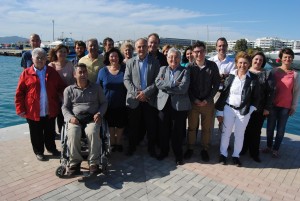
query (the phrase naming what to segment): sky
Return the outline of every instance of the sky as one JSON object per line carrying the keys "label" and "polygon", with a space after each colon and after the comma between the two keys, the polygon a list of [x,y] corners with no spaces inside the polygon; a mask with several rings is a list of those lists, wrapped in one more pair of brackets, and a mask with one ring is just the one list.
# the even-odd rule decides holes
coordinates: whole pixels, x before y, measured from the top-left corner
{"label": "sky", "polygon": [[61,37],[71,37],[77,40],[86,40],[90,38],[97,38],[100,42],[106,37],[111,37],[116,41],[130,39],[135,40],[139,38],[147,36],[151,33],[156,32],[162,37],[189,39],[208,41],[214,41],[220,37],[225,37],[229,40],[233,40],[244,39],[253,40],[264,37],[277,37],[281,39],[294,40],[300,40],[300,26],[299,22],[300,16],[299,11],[300,5],[299,0],[276,1],[272,0],[251,0],[245,1],[229,0],[150,0],[51,0],[1,0],[0,15],[0,37],[11,36],[18,36],[28,38],[31,33],[38,33],[41,37],[42,41],[52,41],[54,32],[54,39]]}

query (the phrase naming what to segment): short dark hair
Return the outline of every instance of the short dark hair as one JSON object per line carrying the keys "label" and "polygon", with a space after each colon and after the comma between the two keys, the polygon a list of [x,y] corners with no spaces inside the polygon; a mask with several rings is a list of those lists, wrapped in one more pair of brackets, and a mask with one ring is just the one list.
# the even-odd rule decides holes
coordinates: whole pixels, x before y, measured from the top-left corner
{"label": "short dark hair", "polygon": [[206,49],[206,44],[202,41],[196,41],[192,46],[192,50],[193,50],[197,47],[204,47],[202,48]]}
{"label": "short dark hair", "polygon": [[81,41],[75,41],[75,48],[76,46],[77,45],[85,48],[83,49],[86,49],[86,44],[84,42],[80,40]]}
{"label": "short dark hair", "polygon": [[152,36],[156,37],[158,40],[159,45],[160,43],[160,38],[158,34],[156,33],[153,33],[149,34],[147,39],[148,39]]}
{"label": "short dark hair", "polygon": [[287,54],[292,56],[293,60],[294,58],[294,53],[292,49],[288,48],[282,48],[284,49],[280,50],[279,55],[278,55],[281,60],[283,55],[283,54]]}
{"label": "short dark hair", "polygon": [[111,42],[114,43],[113,39],[109,37],[106,37],[103,41],[103,46],[105,46],[107,42]]}
{"label": "short dark hair", "polygon": [[225,37],[222,37],[218,38],[216,42],[216,47],[218,42],[219,41],[223,41],[226,45],[227,47],[228,45],[228,43]]}
{"label": "short dark hair", "polygon": [[82,63],[78,63],[78,64],[74,66],[74,68],[75,72],[77,68],[83,68],[87,69],[87,68],[86,64]]}
{"label": "short dark hair", "polygon": [[103,63],[106,65],[109,65],[110,64],[109,60],[109,56],[112,52],[116,52],[118,54],[119,60],[119,64],[122,64],[123,62],[123,60],[124,58],[119,49],[115,48],[110,49],[108,52],[107,51],[104,55],[104,59]]}
{"label": "short dark hair", "polygon": [[263,52],[259,51],[257,51],[253,53],[251,59],[252,57],[252,61],[254,57],[258,55],[262,56],[263,58],[263,62],[261,68],[264,68],[266,63],[266,57]]}

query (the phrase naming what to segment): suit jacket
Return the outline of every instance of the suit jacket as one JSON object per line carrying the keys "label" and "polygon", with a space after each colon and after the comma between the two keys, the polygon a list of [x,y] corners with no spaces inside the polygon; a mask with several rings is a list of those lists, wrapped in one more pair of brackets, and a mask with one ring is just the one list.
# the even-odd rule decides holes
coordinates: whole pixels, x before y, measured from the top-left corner
{"label": "suit jacket", "polygon": [[[259,104],[260,100],[260,89],[259,82],[257,76],[249,71],[250,76],[246,76],[246,80],[242,91],[241,98],[241,104],[239,108],[241,108],[239,110],[241,115],[246,115],[249,113],[251,105],[257,108]],[[216,103],[215,108],[220,111],[223,111],[226,104],[226,101],[229,95],[231,86],[236,75],[234,74],[229,74],[225,81],[223,90],[222,91],[219,98]]]}
{"label": "suit jacket", "polygon": [[178,66],[175,72],[174,76],[174,80],[178,83],[174,86],[173,82],[170,79],[170,73],[171,69],[167,66],[160,67],[160,71],[155,81],[156,86],[159,90],[157,98],[157,106],[158,110],[162,110],[165,106],[169,97],[171,98],[171,103],[173,108],[177,111],[186,111],[191,109],[191,105],[189,97],[188,92],[190,81],[190,72],[189,68],[185,68],[181,66]]}
{"label": "suit jacket", "polygon": [[[130,59],[126,62],[126,68],[124,76],[124,84],[127,90],[126,100],[126,104],[129,108],[134,109],[138,107],[139,103],[139,102],[136,98],[138,89],[139,89],[141,85],[140,74],[139,64],[139,60],[138,56],[137,56]],[[143,93],[147,96],[149,100],[148,103],[154,107],[156,107],[157,87],[156,89],[155,83],[155,79],[159,71],[159,63],[157,59],[155,59],[150,55],[148,55],[148,59],[147,82],[147,86],[145,90],[143,90]]]}

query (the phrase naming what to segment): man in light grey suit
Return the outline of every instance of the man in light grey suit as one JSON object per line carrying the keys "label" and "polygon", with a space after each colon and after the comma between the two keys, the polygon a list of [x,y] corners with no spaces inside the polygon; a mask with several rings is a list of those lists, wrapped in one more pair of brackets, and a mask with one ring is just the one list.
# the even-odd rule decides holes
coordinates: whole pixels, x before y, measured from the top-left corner
{"label": "man in light grey suit", "polygon": [[139,137],[140,133],[139,125],[143,122],[146,128],[147,135],[148,141],[148,151],[151,157],[156,157],[155,146],[155,141],[157,133],[157,114],[156,103],[157,89],[155,85],[155,79],[159,71],[159,62],[147,53],[148,49],[147,44],[147,40],[140,38],[135,43],[135,48],[138,56],[132,58],[126,62],[126,68],[124,76],[124,84],[127,89],[126,104],[129,109],[128,115],[129,137],[129,147],[127,153],[128,156],[131,156],[135,152]]}
{"label": "man in light grey suit", "polygon": [[159,112],[159,136],[160,142],[161,152],[158,157],[158,160],[161,160],[168,156],[169,148],[169,144],[170,139],[171,137],[172,147],[176,160],[176,165],[183,165],[183,160],[182,141],[185,133],[186,127],[186,120],[188,111],[191,109],[191,103],[189,97],[188,92],[190,81],[190,73],[189,68],[185,68],[180,65],[181,55],[180,51],[172,47],[168,52],[167,59],[169,65],[160,68],[160,71],[155,81],[156,85],[159,90],[157,101],[157,104]]}

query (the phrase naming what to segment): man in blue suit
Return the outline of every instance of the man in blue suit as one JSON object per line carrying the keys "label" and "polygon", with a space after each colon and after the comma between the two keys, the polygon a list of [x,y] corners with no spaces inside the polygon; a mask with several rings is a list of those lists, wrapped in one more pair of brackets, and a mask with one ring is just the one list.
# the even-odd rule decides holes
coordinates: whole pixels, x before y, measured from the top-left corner
{"label": "man in blue suit", "polygon": [[135,48],[138,56],[132,58],[126,62],[126,68],[124,76],[124,84],[127,89],[126,104],[129,109],[128,125],[129,127],[129,147],[127,153],[128,156],[132,156],[135,151],[138,143],[140,133],[139,132],[139,125],[141,125],[143,120],[146,129],[148,141],[148,151],[151,157],[156,157],[155,147],[155,143],[157,131],[157,118],[156,99],[158,90],[155,85],[155,79],[158,74],[160,66],[158,60],[153,58],[148,52],[147,40],[140,38],[135,43]]}

